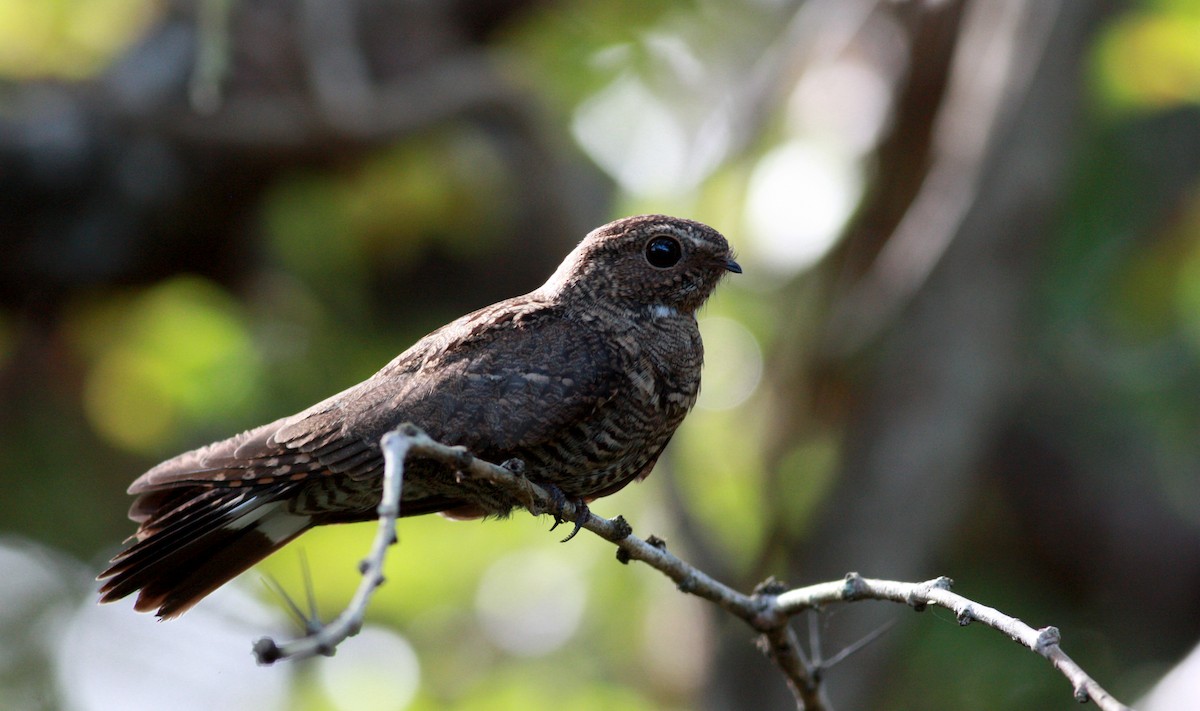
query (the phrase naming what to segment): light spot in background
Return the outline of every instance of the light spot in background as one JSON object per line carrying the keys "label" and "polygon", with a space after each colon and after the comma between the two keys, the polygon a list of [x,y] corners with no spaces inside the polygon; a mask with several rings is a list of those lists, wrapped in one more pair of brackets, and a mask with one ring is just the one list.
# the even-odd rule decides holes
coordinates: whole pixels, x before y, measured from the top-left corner
{"label": "light spot in background", "polygon": [[702,385],[697,407],[709,410],[722,410],[734,408],[749,398],[760,382],[763,370],[762,352],[755,336],[738,321],[724,317],[708,317],[698,320],[705,347],[705,364],[702,376]]}
{"label": "light spot in background", "polygon": [[543,655],[560,648],[575,634],[581,622],[586,602],[586,592],[578,568],[558,555],[542,551],[519,551],[501,558],[490,566],[481,580],[476,597],[476,610],[484,632],[493,643],[506,651],[523,656]]}
{"label": "light spot in background", "polygon": [[0,709],[51,709],[60,706],[52,695],[54,686],[50,661],[55,635],[63,619],[68,618],[83,592],[82,582],[86,574],[78,563],[49,548],[13,535],[0,535],[0,569],[5,573],[0,578]]}
{"label": "light spot in background", "polygon": [[703,53],[706,48],[675,32],[652,31],[644,33],[636,47],[622,45],[595,53],[593,63],[618,73],[612,82],[576,107],[571,129],[581,148],[631,196],[662,199],[686,196],[707,178],[728,154],[733,137],[734,99],[722,82],[729,79],[714,74],[715,66]]}
{"label": "light spot in background", "polygon": [[714,637],[708,603],[694,596],[680,595],[674,590],[668,590],[663,594],[654,596],[650,601],[643,620],[642,641],[642,654],[648,677],[653,679],[657,686],[666,686],[672,693],[684,696],[694,694],[705,686],[713,649]]}
{"label": "light spot in background", "polygon": [[814,264],[835,244],[844,225],[860,199],[863,189],[863,177],[852,155],[797,138],[774,148],[761,159],[751,175],[747,191],[745,215],[753,251],[749,256],[766,269],[784,273],[800,271]]}
{"label": "light spot in background", "polygon": [[221,588],[183,616],[164,624],[152,615],[135,613],[129,600],[98,606],[90,593],[56,634],[55,665],[62,708],[71,711],[161,711],[208,711],[215,709],[266,711],[288,708],[293,669],[286,664],[264,667],[256,665],[250,652],[251,641],[269,631],[276,634],[279,624],[278,614],[233,584]]}
{"label": "light spot in background", "polygon": [[893,92],[886,79],[867,64],[851,59],[841,59],[837,61],[815,65],[804,72],[789,99],[788,114],[797,132],[830,140],[856,155],[864,155],[875,147],[888,119]]}
{"label": "light spot in background", "polygon": [[661,101],[633,74],[627,72],[578,107],[572,125],[572,133],[585,151],[628,192],[639,195],[650,194],[674,194],[691,186],[685,175],[687,156],[687,139],[684,129],[667,106]]}
{"label": "light spot in background", "polygon": [[1147,694],[1135,703],[1136,708],[1152,711],[1165,711],[1171,709],[1179,709],[1194,708],[1196,702],[1200,697],[1200,644],[1191,650],[1188,654],[1160,679],[1155,684]]}
{"label": "light spot in background", "polygon": [[111,443],[129,451],[153,453],[173,436],[179,423],[175,409],[167,396],[157,384],[155,364],[129,349],[112,349],[90,370],[84,392],[84,409],[95,430]]}
{"label": "light spot in background", "polygon": [[401,711],[411,704],[419,687],[420,671],[417,654],[405,638],[385,628],[367,626],[357,635],[340,646],[335,656],[322,660],[317,669],[322,689],[333,707],[346,711]]}

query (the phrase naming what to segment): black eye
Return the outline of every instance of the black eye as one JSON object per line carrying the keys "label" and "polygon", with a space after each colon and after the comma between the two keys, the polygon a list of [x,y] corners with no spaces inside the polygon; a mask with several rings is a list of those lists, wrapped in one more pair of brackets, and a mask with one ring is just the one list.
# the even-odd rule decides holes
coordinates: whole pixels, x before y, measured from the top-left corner
{"label": "black eye", "polygon": [[682,256],[682,248],[678,240],[672,237],[660,236],[650,240],[646,247],[646,258],[650,265],[657,268],[664,269],[676,265]]}

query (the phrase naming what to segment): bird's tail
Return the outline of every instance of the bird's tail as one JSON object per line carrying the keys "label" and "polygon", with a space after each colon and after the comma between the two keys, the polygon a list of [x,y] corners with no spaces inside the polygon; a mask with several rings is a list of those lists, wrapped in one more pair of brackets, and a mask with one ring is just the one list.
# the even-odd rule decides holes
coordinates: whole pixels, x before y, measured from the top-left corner
{"label": "bird's tail", "polygon": [[182,613],[210,593],[313,526],[312,517],[287,511],[283,488],[271,489],[179,487],[144,493],[135,504],[130,516],[141,523],[135,542],[112,559],[110,566],[97,577],[105,582],[100,589],[101,602],[111,602],[140,590],[134,607],[139,611],[155,611],[160,618],[172,618]]}

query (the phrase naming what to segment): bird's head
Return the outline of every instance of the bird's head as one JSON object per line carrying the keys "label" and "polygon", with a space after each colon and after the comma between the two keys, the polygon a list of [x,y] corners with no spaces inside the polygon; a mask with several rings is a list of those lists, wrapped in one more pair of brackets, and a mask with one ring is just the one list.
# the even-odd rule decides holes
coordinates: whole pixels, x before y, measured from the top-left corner
{"label": "bird's head", "polygon": [[712,293],[720,279],[728,272],[741,273],[741,268],[735,260],[727,241],[719,232],[699,222],[661,215],[641,215],[618,220],[593,230],[567,257],[542,289],[563,298],[597,300],[665,313],[673,311],[692,315]]}

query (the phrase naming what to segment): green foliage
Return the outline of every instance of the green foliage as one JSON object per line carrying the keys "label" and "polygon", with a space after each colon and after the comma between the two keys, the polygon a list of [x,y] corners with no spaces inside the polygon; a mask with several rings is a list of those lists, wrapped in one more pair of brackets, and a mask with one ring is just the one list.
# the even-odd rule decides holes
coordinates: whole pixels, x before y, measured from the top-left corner
{"label": "green foliage", "polygon": [[249,410],[262,379],[262,362],[250,336],[247,321],[238,303],[217,286],[196,277],[177,277],[134,295],[117,296],[82,305],[66,329],[81,354],[90,362],[83,397],[84,408],[93,427],[114,445],[136,453],[155,454],[181,445],[191,438],[190,430],[203,430]]}
{"label": "green foliage", "polygon": [[0,77],[27,79],[52,77],[71,79],[85,78],[101,70],[142,33],[158,14],[160,5],[152,0],[0,0]]}
{"label": "green foliage", "polygon": [[511,59],[520,69],[523,79],[539,89],[539,94],[566,115],[591,94],[608,82],[618,65],[613,61],[636,44],[641,34],[670,12],[679,10],[680,4],[671,0],[638,1],[573,0],[563,3],[543,6],[524,22],[509,29],[501,42],[512,51]]}
{"label": "green foliage", "polygon": [[511,181],[494,147],[474,128],[450,125],[380,151],[349,170],[301,173],[274,186],[264,205],[264,224],[272,252],[281,267],[320,288],[320,297],[345,309],[363,308],[361,288],[369,271],[395,269],[418,258],[425,251],[436,248],[462,258],[480,253],[501,224],[506,224],[513,197]]}
{"label": "green foliage", "polygon": [[1200,5],[1191,0],[1179,0],[1171,2],[1153,2],[1145,4],[1109,26],[1097,46],[1096,67],[1103,99],[1115,109],[1140,112],[1157,110],[1181,103],[1200,103],[1200,14]]}

